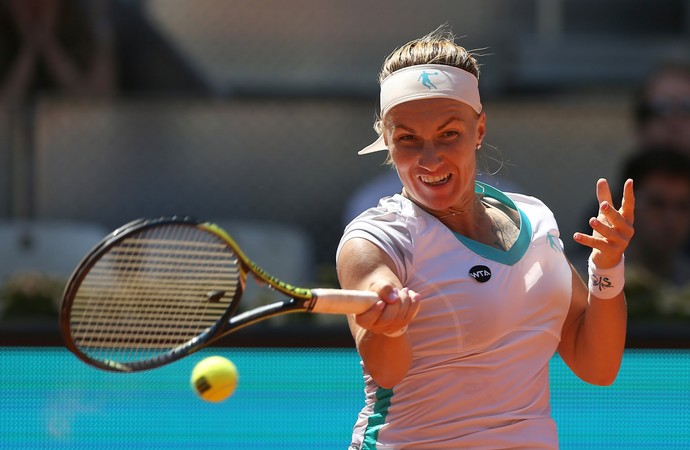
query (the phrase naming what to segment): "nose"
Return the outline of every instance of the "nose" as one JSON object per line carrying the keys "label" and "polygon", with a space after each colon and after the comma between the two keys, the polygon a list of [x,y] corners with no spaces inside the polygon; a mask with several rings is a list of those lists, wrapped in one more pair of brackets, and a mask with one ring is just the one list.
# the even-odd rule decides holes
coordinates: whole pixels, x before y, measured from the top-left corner
{"label": "nose", "polygon": [[419,165],[426,170],[433,171],[438,168],[442,161],[442,155],[440,150],[435,146],[433,142],[426,142],[423,147],[419,157]]}

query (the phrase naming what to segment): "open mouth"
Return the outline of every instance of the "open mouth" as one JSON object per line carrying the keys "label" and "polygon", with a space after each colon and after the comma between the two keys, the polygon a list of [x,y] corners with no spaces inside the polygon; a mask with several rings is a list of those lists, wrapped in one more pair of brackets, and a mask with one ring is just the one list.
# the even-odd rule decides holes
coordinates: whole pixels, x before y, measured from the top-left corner
{"label": "open mouth", "polygon": [[431,186],[436,186],[441,185],[447,183],[451,179],[452,175],[450,174],[446,174],[444,175],[434,176],[422,175],[418,178],[424,183]]}

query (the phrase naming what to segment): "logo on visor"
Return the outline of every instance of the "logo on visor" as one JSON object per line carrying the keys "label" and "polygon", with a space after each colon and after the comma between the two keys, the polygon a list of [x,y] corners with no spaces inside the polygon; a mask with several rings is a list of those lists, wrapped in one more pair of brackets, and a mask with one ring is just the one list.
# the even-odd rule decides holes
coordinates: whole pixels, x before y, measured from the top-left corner
{"label": "logo on visor", "polygon": [[429,77],[434,75],[438,75],[439,73],[440,72],[429,73],[424,70],[423,70],[418,78],[418,81],[421,81],[422,85],[429,89],[437,89],[437,87],[431,81]]}

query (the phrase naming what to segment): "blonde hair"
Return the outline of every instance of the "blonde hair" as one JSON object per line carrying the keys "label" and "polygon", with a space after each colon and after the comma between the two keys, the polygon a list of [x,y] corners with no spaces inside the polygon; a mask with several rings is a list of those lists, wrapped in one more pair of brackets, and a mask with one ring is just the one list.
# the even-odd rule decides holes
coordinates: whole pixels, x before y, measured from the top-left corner
{"label": "blonde hair", "polygon": [[[465,70],[479,79],[480,73],[479,65],[474,55],[469,51],[455,42],[456,37],[446,25],[442,25],[427,35],[413,40],[396,49],[385,59],[378,77],[379,84],[383,83],[386,78],[396,71],[410,66],[426,64],[440,64],[452,66]],[[377,114],[373,127],[379,135],[383,132],[382,118]]]}
{"label": "blonde hair", "polygon": [[455,43],[455,36],[447,26],[443,25],[425,36],[411,41],[396,49],[385,59],[378,79],[380,84],[395,71],[411,66],[425,64],[442,64],[456,67],[465,70],[479,79],[480,72],[478,64],[474,55],[463,47]]}

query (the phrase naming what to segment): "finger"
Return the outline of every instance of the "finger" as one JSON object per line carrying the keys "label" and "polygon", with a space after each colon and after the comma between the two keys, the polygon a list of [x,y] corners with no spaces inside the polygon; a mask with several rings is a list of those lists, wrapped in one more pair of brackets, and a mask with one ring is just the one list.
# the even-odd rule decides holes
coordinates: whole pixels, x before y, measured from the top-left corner
{"label": "finger", "polygon": [[396,304],[388,304],[380,316],[376,324],[376,328],[384,332],[394,332],[407,325],[416,313],[417,307],[417,294],[404,288],[399,291],[400,299]]}
{"label": "finger", "polygon": [[407,290],[405,287],[406,296],[401,304],[401,309],[398,315],[407,323],[413,319],[416,315],[418,311],[419,307],[419,294],[412,290]]}
{"label": "finger", "polygon": [[[620,213],[608,201],[603,201],[600,205],[600,212],[599,217],[594,219],[599,223],[609,225],[613,227],[619,226],[623,226],[626,222]],[[592,221],[590,219],[590,225],[592,225]]]}
{"label": "finger", "polygon": [[627,179],[624,185],[623,198],[622,200],[620,212],[627,222],[631,224],[634,223],[634,212],[635,204],[634,187],[634,183],[632,179]]}
{"label": "finger", "polygon": [[603,258],[601,267],[609,267],[616,264],[607,265],[606,261],[610,261],[617,262],[627,247],[628,242],[629,241],[619,236],[612,238],[600,237],[596,235],[588,235],[577,231],[573,236],[574,240],[580,244],[597,251],[599,258]]}
{"label": "finger", "polygon": [[602,237],[606,239],[610,239],[613,237],[614,233],[613,227],[609,224],[603,222],[597,218],[590,218],[589,222],[588,222],[594,232],[598,233],[600,236],[594,236],[598,238]]}
{"label": "finger", "polygon": [[377,326],[388,328],[389,327],[398,325],[403,320],[405,311],[407,310],[409,301],[406,291],[400,289],[399,293],[400,297],[395,303],[388,303],[382,312],[377,322]]}
{"label": "finger", "polygon": [[379,294],[382,299],[388,304],[392,304],[400,301],[400,292],[398,289],[391,286],[386,286],[381,290]]}
{"label": "finger", "polygon": [[389,304],[397,302],[399,299],[399,289],[393,284],[388,280],[377,280],[368,288],[377,293],[380,299]]}
{"label": "finger", "polygon": [[608,204],[607,202],[603,202],[601,208],[603,217],[605,221],[600,220],[600,217],[596,218],[590,219],[590,226],[592,226],[593,230],[610,239],[623,239],[627,241],[632,237],[633,231],[632,222],[625,218],[620,211],[614,209],[612,205]]}
{"label": "finger", "polygon": [[379,320],[386,306],[386,304],[382,299],[373,305],[370,309],[365,312],[361,314],[356,315],[356,323],[361,327],[367,329],[372,329]]}
{"label": "finger", "polygon": [[411,312],[410,310],[411,315],[409,319],[410,321],[415,318],[420,308],[420,303],[421,295],[414,291],[410,291],[412,303],[411,301]]}
{"label": "finger", "polygon": [[579,232],[573,233],[573,239],[580,244],[591,248],[595,248],[595,245],[599,245],[599,239],[592,236]]}
{"label": "finger", "polygon": [[583,233],[577,232],[573,234],[573,239],[580,244],[590,248],[598,250],[602,255],[604,254],[609,255],[609,258],[616,259],[616,255],[619,255],[623,253],[621,245],[613,243],[607,239],[585,234]]}
{"label": "finger", "polygon": [[612,227],[603,223],[596,219],[591,219],[590,224],[594,231],[592,237],[598,241],[594,246],[604,252],[608,252],[610,248],[615,253],[625,251],[633,234],[633,230],[631,226]]}
{"label": "finger", "polygon": [[397,291],[398,297],[396,308],[394,308],[391,306],[387,307],[382,316],[381,321],[389,321],[397,324],[399,322],[404,321],[405,315],[409,308],[410,301],[409,294],[409,289],[405,287]]}
{"label": "finger", "polygon": [[613,204],[613,201],[610,188],[608,182],[605,178],[601,178],[597,181],[596,188],[596,193],[599,204],[603,202],[608,202],[609,204]]}

